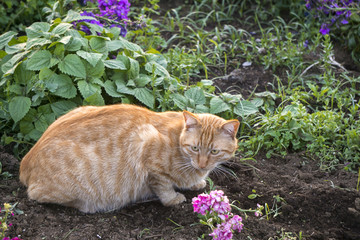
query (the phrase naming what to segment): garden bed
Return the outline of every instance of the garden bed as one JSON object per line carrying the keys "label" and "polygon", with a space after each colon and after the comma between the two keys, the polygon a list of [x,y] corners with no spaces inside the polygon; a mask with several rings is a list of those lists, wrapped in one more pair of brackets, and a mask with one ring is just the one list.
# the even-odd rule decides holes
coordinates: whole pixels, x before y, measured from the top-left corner
{"label": "garden bed", "polygon": [[[215,184],[215,188],[223,190],[233,203],[243,209],[256,208],[257,203],[263,204],[267,203],[274,212],[269,215],[269,219],[255,217],[253,213],[244,214],[233,210],[235,214],[239,214],[243,218],[244,230],[239,234],[234,235],[234,239],[268,239],[272,237],[278,240],[301,235],[303,239],[358,239],[360,235],[360,193],[355,190],[357,179],[355,174],[341,170],[334,171],[329,173],[320,171],[317,162],[307,159],[301,152],[281,158],[274,157],[267,159],[260,154],[255,158],[256,162],[251,161],[241,162],[239,157],[234,158],[228,166],[238,176],[211,174],[211,178]],[[199,236],[210,233],[208,228],[198,224],[197,216],[193,211],[191,199],[201,192],[185,191],[187,202],[174,207],[164,207],[156,200],[140,203],[110,213],[83,214],[77,210],[56,205],[40,204],[27,198],[26,189],[18,180],[18,161],[12,156],[6,153],[1,149],[0,160],[3,164],[3,170],[12,173],[15,177],[1,182],[0,199],[4,202],[13,203],[18,202],[16,208],[21,210],[25,214],[17,214],[8,220],[13,224],[8,234],[12,236],[18,236],[24,239],[195,239]],[[258,195],[255,199],[248,199],[249,194],[253,194],[254,189]]]}

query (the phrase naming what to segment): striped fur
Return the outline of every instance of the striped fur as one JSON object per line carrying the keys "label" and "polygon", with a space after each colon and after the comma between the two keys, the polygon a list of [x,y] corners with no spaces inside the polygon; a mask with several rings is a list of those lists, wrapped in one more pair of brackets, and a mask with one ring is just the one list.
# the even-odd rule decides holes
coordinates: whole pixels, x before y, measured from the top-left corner
{"label": "striped fur", "polygon": [[30,199],[45,203],[54,203],[77,208],[81,211],[90,213],[118,209],[130,203],[156,195],[165,206],[175,205],[185,201],[185,197],[173,188],[188,189],[199,189],[205,187],[206,183],[204,179],[218,164],[229,159],[234,153],[237,147],[236,133],[239,125],[237,120],[225,120],[212,114],[194,114],[187,112],[172,112],[156,113],[144,108],[132,105],[120,104],[100,107],[87,106],[78,108],[57,119],[45,132],[40,139],[22,160],[20,168],[20,181],[28,187],[28,195]]}

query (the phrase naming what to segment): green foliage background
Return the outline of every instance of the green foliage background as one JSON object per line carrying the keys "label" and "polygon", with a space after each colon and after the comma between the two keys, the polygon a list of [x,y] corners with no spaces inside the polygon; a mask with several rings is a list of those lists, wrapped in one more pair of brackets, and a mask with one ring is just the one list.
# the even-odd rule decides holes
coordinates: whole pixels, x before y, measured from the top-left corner
{"label": "green foliage background", "polygon": [[[78,21],[93,18],[80,16],[78,11],[69,10],[70,7],[79,7],[75,1],[61,1],[48,2],[29,0],[27,4],[39,3],[37,10],[28,8],[31,23],[14,23],[11,31],[2,30],[0,38],[0,127],[2,144],[13,144],[15,153],[19,158],[25,153],[55,119],[73,108],[83,105],[101,105],[117,103],[132,103],[145,106],[155,111],[178,110],[185,109],[196,113],[209,112],[227,118],[239,118],[241,122],[239,147],[242,154],[250,158],[262,151],[269,157],[276,155],[282,156],[292,152],[304,151],[307,159],[316,159],[322,169],[329,170],[340,166],[350,170],[357,170],[360,160],[360,131],[359,120],[360,78],[348,71],[334,60],[333,41],[341,36],[321,36],[318,32],[318,24],[304,17],[305,8],[303,1],[277,1],[197,0],[169,10],[159,16],[159,0],[133,1],[131,16],[134,21],[142,22],[145,27],[138,29],[130,29],[125,39],[119,36],[119,28],[109,29]],[[274,73],[273,79],[267,79],[268,87],[266,91],[253,93],[245,100],[239,91],[215,92],[214,80],[228,76],[233,69],[242,69],[244,63],[263,67]],[[90,36],[79,30],[80,25],[87,25],[93,31]],[[0,18],[5,22],[10,20],[14,11],[8,6],[6,17]],[[59,3],[68,12],[60,18]],[[350,33],[358,37],[353,25],[349,25]],[[46,6],[47,14],[39,13],[40,6]]]}

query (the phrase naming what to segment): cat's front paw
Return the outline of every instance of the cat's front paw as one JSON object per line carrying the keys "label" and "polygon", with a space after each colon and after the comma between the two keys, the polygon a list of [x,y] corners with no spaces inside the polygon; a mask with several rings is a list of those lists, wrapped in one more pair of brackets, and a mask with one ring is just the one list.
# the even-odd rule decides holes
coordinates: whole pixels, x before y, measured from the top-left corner
{"label": "cat's front paw", "polygon": [[163,205],[166,206],[171,206],[179,204],[185,201],[186,201],[186,197],[182,194],[180,193],[176,193],[176,196],[174,198],[164,201],[162,201]]}
{"label": "cat's front paw", "polygon": [[206,182],[207,181],[203,180],[197,184],[193,185],[190,189],[191,190],[195,190],[193,191],[200,190],[206,187]]}

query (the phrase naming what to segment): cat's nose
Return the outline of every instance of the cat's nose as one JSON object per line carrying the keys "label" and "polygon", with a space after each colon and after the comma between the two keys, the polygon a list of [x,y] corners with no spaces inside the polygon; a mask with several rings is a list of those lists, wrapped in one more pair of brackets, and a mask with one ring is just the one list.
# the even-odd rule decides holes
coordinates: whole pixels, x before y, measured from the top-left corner
{"label": "cat's nose", "polygon": [[199,168],[203,169],[207,167],[207,163],[208,159],[205,157],[200,157],[198,164]]}

